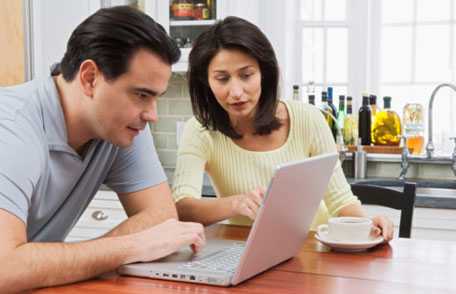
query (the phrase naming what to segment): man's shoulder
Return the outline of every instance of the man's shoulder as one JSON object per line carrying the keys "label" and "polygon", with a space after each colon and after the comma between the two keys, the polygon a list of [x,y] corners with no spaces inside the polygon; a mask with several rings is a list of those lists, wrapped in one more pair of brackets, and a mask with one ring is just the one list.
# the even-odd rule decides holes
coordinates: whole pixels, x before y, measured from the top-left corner
{"label": "man's shoulder", "polygon": [[40,85],[44,82],[41,80],[34,80],[22,84],[6,87],[0,87],[0,120],[15,120],[19,113],[20,115],[23,111],[27,111],[30,107],[34,105],[39,94]]}

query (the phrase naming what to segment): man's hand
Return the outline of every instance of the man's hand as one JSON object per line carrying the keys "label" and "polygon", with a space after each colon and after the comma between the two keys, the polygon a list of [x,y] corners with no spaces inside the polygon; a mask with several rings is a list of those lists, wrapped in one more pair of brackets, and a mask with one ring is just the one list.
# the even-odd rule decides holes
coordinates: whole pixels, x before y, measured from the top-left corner
{"label": "man's hand", "polygon": [[263,200],[265,192],[265,188],[261,187],[250,192],[243,194],[232,196],[232,209],[235,215],[241,215],[246,216],[253,220],[256,218],[257,212]]}
{"label": "man's hand", "polygon": [[145,262],[155,260],[166,256],[179,250],[182,246],[189,245],[191,246],[195,253],[201,250],[205,243],[204,227],[199,223],[185,222],[181,222],[174,219],[170,219],[155,226],[132,235],[133,240],[133,244],[136,248],[133,250],[134,254],[129,257],[125,263],[140,262]]}

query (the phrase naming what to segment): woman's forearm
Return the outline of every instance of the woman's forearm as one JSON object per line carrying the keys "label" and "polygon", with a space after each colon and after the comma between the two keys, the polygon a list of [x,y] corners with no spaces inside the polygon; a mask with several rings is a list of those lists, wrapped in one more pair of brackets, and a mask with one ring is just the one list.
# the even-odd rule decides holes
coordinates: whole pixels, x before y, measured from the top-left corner
{"label": "woman's forearm", "polygon": [[176,205],[180,221],[189,221],[196,222],[200,223],[204,225],[209,225],[232,217],[237,216],[233,209],[233,196],[229,197],[210,199],[197,199],[189,197],[184,198],[177,202]]}
{"label": "woman's forearm", "polygon": [[340,217],[345,216],[362,217],[366,217],[367,215],[365,211],[359,203],[352,203],[340,209],[338,215]]}

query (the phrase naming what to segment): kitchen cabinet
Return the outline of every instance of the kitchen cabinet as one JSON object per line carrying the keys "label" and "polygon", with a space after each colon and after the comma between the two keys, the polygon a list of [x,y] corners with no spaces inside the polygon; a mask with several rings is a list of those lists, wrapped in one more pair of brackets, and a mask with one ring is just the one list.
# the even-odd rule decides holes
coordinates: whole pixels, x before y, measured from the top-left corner
{"label": "kitchen cabinet", "polygon": [[87,208],[65,240],[67,242],[72,242],[93,239],[99,237],[108,232],[127,218],[127,216],[115,192],[111,191],[99,190]]}
{"label": "kitchen cabinet", "polygon": [[208,10],[208,19],[194,19],[185,12],[181,14],[177,13],[173,13],[172,4],[178,2],[192,2],[192,1],[154,0],[156,1],[138,1],[137,6],[153,18],[163,26],[170,35],[179,45],[182,55],[180,60],[173,67],[173,72],[186,72],[188,64],[188,58],[191,48],[192,41],[200,34],[218,21],[230,15],[235,15],[246,19],[258,25],[259,5],[259,0],[253,0],[247,1],[241,0],[215,0],[195,1],[192,3],[199,3],[203,2]]}

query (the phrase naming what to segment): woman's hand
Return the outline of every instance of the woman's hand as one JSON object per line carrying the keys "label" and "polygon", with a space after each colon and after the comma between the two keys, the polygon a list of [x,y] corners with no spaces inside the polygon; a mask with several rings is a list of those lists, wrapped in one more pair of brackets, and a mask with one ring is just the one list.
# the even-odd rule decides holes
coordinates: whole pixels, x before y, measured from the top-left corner
{"label": "woman's hand", "polygon": [[394,230],[393,223],[388,217],[384,216],[376,216],[372,218],[373,224],[373,225],[375,229],[373,233],[375,237],[382,235],[385,241],[388,242],[393,239]]}
{"label": "woman's hand", "polygon": [[240,215],[249,217],[253,221],[256,217],[258,209],[260,206],[264,196],[265,192],[265,188],[261,187],[250,192],[243,194],[232,196],[232,210],[234,215]]}

